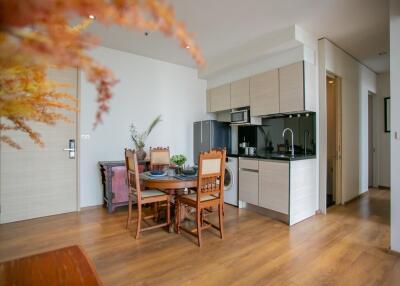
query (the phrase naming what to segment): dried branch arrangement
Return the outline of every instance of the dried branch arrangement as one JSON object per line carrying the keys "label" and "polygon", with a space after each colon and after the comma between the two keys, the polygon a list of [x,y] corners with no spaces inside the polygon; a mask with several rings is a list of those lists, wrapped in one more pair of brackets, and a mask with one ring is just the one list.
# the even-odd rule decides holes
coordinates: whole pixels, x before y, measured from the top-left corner
{"label": "dried branch arrangement", "polygon": [[[94,125],[101,123],[103,114],[109,111],[109,102],[113,95],[111,89],[118,81],[110,70],[96,61],[87,52],[98,44],[100,40],[85,32],[85,28],[94,20],[88,15],[94,15],[97,22],[107,25],[114,24],[141,31],[158,31],[167,36],[175,38],[183,48],[189,52],[198,65],[202,65],[204,61],[199,49],[187,31],[184,24],[176,19],[173,10],[165,1],[158,0],[7,0],[0,0],[0,140],[16,148],[21,148],[6,132],[10,130],[16,130],[26,133],[36,143],[40,145],[44,144],[39,134],[29,126],[29,122],[40,122],[54,125],[58,120],[69,120],[61,111],[66,110],[74,112],[77,105],[73,96],[56,91],[62,84],[49,81],[46,77],[47,68],[54,66],[58,68],[77,67],[85,73],[88,81],[96,86],[98,93],[97,101],[98,107]],[[69,23],[74,19],[84,19],[77,25],[71,27]]]}

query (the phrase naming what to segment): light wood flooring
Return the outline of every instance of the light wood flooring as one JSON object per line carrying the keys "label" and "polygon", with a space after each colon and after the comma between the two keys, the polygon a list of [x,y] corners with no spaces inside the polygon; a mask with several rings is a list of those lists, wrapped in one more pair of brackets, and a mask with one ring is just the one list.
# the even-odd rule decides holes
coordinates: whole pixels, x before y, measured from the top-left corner
{"label": "light wood flooring", "polygon": [[303,285],[400,285],[400,256],[391,253],[387,250],[389,243],[390,192],[386,190],[372,190],[367,194],[345,206],[336,206],[329,208],[327,215],[319,215],[291,227],[247,210],[242,210],[229,206],[225,207],[225,239],[221,240],[213,230],[204,231],[203,248],[198,247],[191,236],[171,234],[161,229],[145,232],[138,241],[134,239],[135,226],[129,231],[125,230],[126,209],[122,208],[110,216],[103,207],[87,209],[77,213],[72,213],[8,224],[0,225],[0,262],[73,244],[81,245],[94,262],[100,277],[105,285]]}

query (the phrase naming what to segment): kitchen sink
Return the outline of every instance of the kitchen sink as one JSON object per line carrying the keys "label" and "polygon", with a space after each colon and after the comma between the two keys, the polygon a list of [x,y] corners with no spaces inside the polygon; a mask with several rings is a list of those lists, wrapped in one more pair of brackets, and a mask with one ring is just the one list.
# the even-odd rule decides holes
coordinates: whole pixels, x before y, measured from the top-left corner
{"label": "kitchen sink", "polygon": [[290,159],[291,157],[291,155],[285,154],[275,154],[271,155],[271,158],[282,159]]}

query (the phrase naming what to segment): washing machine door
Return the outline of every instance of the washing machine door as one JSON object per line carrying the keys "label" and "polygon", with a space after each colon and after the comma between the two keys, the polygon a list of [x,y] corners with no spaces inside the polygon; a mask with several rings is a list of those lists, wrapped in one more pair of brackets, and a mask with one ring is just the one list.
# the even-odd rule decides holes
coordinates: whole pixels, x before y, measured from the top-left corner
{"label": "washing machine door", "polygon": [[235,179],[233,172],[229,166],[225,165],[225,171],[224,186],[224,190],[225,192],[230,191]]}

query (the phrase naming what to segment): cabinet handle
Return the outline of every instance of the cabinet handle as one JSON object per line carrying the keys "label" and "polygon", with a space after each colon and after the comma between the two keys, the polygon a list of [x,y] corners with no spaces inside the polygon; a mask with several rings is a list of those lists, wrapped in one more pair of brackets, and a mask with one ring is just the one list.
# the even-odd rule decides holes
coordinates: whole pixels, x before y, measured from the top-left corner
{"label": "cabinet handle", "polygon": [[239,168],[239,171],[243,171],[250,172],[258,173],[259,171],[258,170],[243,168]]}

